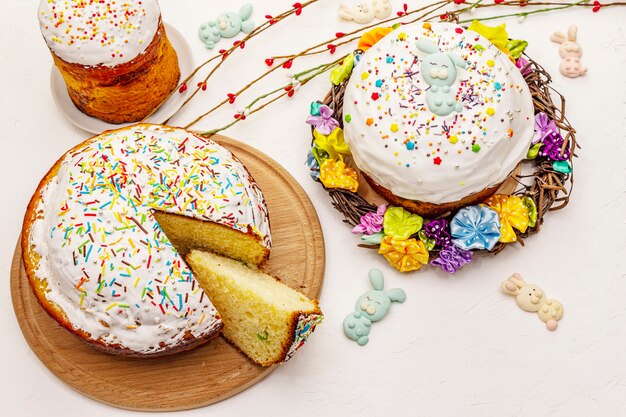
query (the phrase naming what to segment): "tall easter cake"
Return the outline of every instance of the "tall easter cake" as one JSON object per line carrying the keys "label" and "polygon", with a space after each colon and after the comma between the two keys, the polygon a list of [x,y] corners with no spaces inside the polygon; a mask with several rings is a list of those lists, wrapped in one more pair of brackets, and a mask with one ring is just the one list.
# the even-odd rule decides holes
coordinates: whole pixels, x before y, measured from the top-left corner
{"label": "tall easter cake", "polygon": [[451,23],[417,23],[400,27],[386,35],[362,54],[346,87],[343,106],[345,140],[356,164],[373,189],[392,203],[424,216],[432,217],[483,201],[490,196],[526,156],[533,136],[534,110],[529,89],[520,72],[506,54],[480,34]]}
{"label": "tall easter cake", "polygon": [[180,75],[177,55],[166,35],[157,0],[126,1],[76,0],[41,0],[38,15],[41,32],[52,54],[55,64],[64,78],[70,98],[82,112],[110,123],[137,122],[148,116],[176,88]]}
{"label": "tall easter cake", "polygon": [[112,353],[137,356],[165,354],[193,347],[217,335],[222,327],[220,317],[182,257],[189,248],[209,250],[254,265],[261,265],[268,257],[271,244],[268,215],[263,195],[245,167],[227,150],[214,142],[180,129],[143,124],[108,132],[87,140],[69,151],[55,164],[41,182],[29,205],[23,226],[22,245],[25,268],[33,289],[43,307],[63,326],[90,344]]}

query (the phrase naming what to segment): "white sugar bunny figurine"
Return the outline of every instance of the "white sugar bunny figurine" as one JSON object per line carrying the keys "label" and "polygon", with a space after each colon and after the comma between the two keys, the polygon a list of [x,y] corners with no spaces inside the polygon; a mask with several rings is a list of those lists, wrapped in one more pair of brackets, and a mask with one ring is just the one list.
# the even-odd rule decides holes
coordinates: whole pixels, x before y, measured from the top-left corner
{"label": "white sugar bunny figurine", "polygon": [[391,7],[390,0],[371,0],[371,2],[365,1],[359,1],[351,7],[342,3],[339,7],[339,15],[342,19],[355,22],[361,24],[365,24],[371,22],[375,18],[384,19],[390,16],[391,12]]}
{"label": "white sugar bunny figurine", "polygon": [[550,37],[551,41],[555,42],[560,44],[559,51],[562,61],[559,68],[561,73],[565,76],[571,78],[575,78],[583,75],[587,72],[587,68],[582,66],[580,59],[582,52],[581,46],[576,42],[577,38],[577,26],[571,25],[568,30],[567,39],[562,32],[554,32]]}
{"label": "white sugar bunny figurine", "polygon": [[515,296],[517,305],[523,310],[529,312],[537,312],[540,320],[545,323],[548,330],[552,331],[557,330],[558,322],[563,316],[564,310],[563,306],[559,301],[545,297],[543,290],[536,285],[526,283],[518,273],[515,273],[505,281],[501,285],[502,290],[507,294]]}
{"label": "white sugar bunny figurine", "polygon": [[375,12],[375,17],[380,20],[388,18],[391,14],[391,0],[372,0],[372,7]]}

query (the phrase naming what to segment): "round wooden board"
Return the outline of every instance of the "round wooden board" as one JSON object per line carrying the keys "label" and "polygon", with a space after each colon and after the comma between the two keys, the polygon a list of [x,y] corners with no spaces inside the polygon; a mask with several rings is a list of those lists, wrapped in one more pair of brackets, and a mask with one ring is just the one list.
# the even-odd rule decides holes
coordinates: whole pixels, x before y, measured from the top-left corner
{"label": "round wooden board", "polygon": [[[214,403],[239,393],[267,376],[275,367],[266,368],[256,365],[221,337],[189,351],[162,358],[136,359],[122,358],[100,352],[90,347],[58,325],[39,305],[30,287],[24,270],[19,243],[13,258],[11,270],[11,290],[14,309],[22,331],[29,345],[42,362],[57,376],[71,387],[89,397],[107,404],[127,409],[149,411],[172,411],[196,408]],[[321,227],[315,211],[308,197],[292,176],[274,161],[254,148],[222,136],[212,138],[229,148],[247,167],[264,193],[270,214],[273,245],[271,256],[266,269],[269,273],[280,277],[284,283],[312,298],[317,298],[321,290],[325,265],[325,254]]]}

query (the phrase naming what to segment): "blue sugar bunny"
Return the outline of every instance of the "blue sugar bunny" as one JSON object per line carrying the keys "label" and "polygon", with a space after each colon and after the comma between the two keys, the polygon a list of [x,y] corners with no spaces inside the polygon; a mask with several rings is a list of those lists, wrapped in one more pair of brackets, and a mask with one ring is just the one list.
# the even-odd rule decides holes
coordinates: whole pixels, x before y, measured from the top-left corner
{"label": "blue sugar bunny", "polygon": [[462,106],[456,99],[456,92],[451,88],[456,81],[457,73],[456,66],[465,69],[467,64],[460,55],[455,52],[442,52],[434,42],[426,39],[420,39],[415,43],[418,49],[429,54],[422,60],[421,67],[421,72],[424,79],[431,87],[426,92],[426,103],[430,111],[439,116],[445,116],[453,112],[462,112]]}
{"label": "blue sugar bunny", "polygon": [[218,41],[223,38],[231,38],[235,36],[240,32],[248,34],[255,28],[255,24],[250,19],[253,9],[252,4],[246,4],[241,7],[239,13],[233,12],[226,12],[218,16],[216,20],[211,20],[202,24],[199,29],[199,37],[208,49],[213,49]]}
{"label": "blue sugar bunny", "polygon": [[355,341],[362,346],[368,343],[371,324],[380,320],[389,312],[392,302],[404,302],[406,298],[405,292],[401,289],[397,288],[384,292],[384,280],[382,272],[377,269],[371,269],[368,275],[373,289],[360,296],[356,303],[355,312],[351,313],[344,319],[343,324],[344,334],[350,339]]}

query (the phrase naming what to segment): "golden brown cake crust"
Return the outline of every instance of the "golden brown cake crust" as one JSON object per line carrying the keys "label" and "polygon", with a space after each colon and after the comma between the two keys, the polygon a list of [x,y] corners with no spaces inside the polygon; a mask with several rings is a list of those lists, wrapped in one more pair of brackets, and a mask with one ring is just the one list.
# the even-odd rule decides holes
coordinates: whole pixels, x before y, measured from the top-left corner
{"label": "golden brown cake crust", "polygon": [[55,63],[64,78],[70,97],[75,105],[84,113],[110,123],[116,124],[140,121],[152,113],[168,96],[177,86],[180,76],[177,55],[166,35],[164,26],[160,20],[158,29],[151,43],[144,52],[131,61],[114,67],[98,66],[84,66],[80,64],[66,62],[51,52]]}
{"label": "golden brown cake crust", "polygon": [[459,201],[440,204],[436,204],[404,199],[395,195],[389,190],[376,183],[373,179],[363,172],[360,172],[374,191],[383,197],[392,204],[400,206],[411,212],[427,218],[435,218],[451,212],[455,212],[464,207],[481,203],[487,199],[495,193],[501,185],[501,183],[465,197]]}
{"label": "golden brown cake crust", "polygon": [[245,354],[234,342],[230,340],[226,334],[223,334],[224,338],[233,346],[254,363],[258,365],[266,367],[279,364],[284,363],[290,348],[296,340],[296,330],[300,315],[322,315],[319,305],[318,300],[314,298],[313,302],[317,305],[315,310],[307,312],[294,312],[290,318],[290,337],[283,342],[280,356],[275,359],[276,360],[265,362],[260,362]]}
{"label": "golden brown cake crust", "polygon": [[40,182],[35,193],[31,199],[26,212],[22,230],[21,241],[23,264],[31,287],[39,303],[50,316],[61,326],[71,333],[77,336],[80,340],[97,349],[110,354],[132,357],[153,357],[169,355],[190,349],[207,342],[218,336],[224,324],[221,324],[215,331],[200,338],[196,338],[188,334],[184,337],[185,343],[154,353],[141,354],[116,344],[107,344],[99,339],[92,339],[90,334],[80,329],[74,328],[60,308],[45,297],[47,283],[39,280],[34,276],[37,265],[37,255],[28,242],[32,225],[38,216],[34,209],[38,202],[40,192],[55,175],[58,170],[60,163],[60,159]]}

